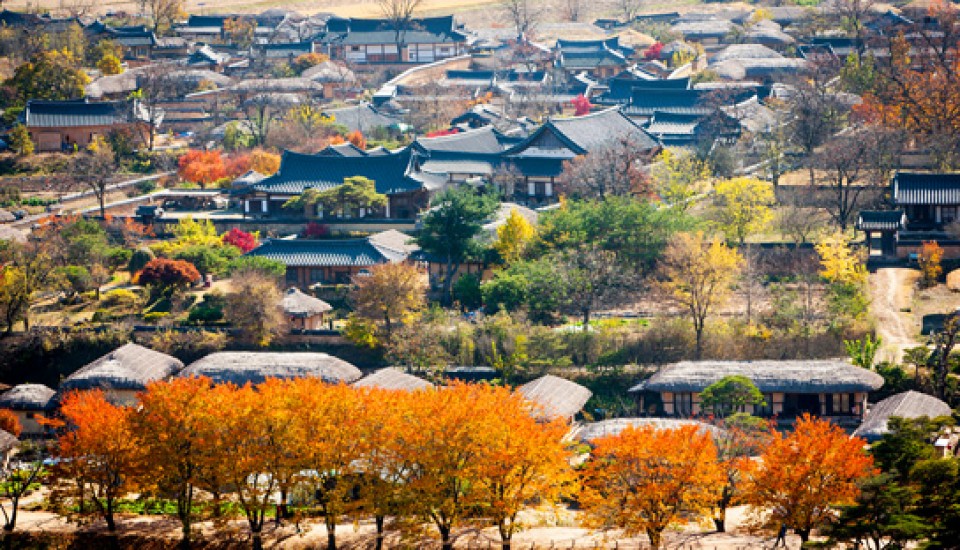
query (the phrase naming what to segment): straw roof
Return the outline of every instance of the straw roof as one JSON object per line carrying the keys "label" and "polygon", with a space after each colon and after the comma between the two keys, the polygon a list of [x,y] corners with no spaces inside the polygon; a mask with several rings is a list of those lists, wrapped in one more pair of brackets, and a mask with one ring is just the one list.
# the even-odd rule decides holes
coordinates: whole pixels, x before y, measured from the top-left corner
{"label": "straw roof", "polygon": [[19,441],[17,437],[10,433],[4,430],[0,430],[0,453],[7,453],[17,445]]}
{"label": "straw roof", "polygon": [[285,314],[292,317],[301,318],[305,318],[331,311],[333,309],[331,305],[322,300],[306,294],[296,288],[290,288],[286,292],[281,302],[281,306]]}
{"label": "straw roof", "polygon": [[629,427],[639,428],[645,426],[651,426],[658,430],[665,430],[676,429],[686,426],[697,426],[701,432],[707,432],[715,436],[721,435],[724,431],[716,426],[695,420],[667,418],[616,418],[585,424],[573,435],[581,442],[590,442],[602,437],[617,435]]}
{"label": "straw roof", "polygon": [[914,391],[907,391],[887,398],[872,406],[861,424],[852,435],[864,438],[871,442],[881,438],[885,434],[889,432],[888,422],[891,417],[910,418],[950,416],[953,411],[948,404],[932,396]]}
{"label": "straw roof", "polygon": [[430,388],[432,388],[433,384],[413,375],[405,373],[395,368],[383,368],[353,383],[353,386],[364,388],[374,388],[390,390],[413,391]]}
{"label": "straw roof", "polygon": [[171,356],[133,343],[128,343],[78,370],[65,379],[60,385],[59,391],[62,393],[69,390],[106,389],[142,391],[148,383],[165,379],[177,373],[184,366],[181,361]]}
{"label": "straw roof", "polygon": [[685,361],[664,367],[647,380],[631,388],[630,392],[644,391],[667,392],[700,392],[710,385],[728,376],[741,375],[751,379],[761,392],[810,393],[867,392],[878,389],[883,385],[883,379],[879,374],[852,365],[844,359],[825,360],[747,361]]}
{"label": "straw roof", "polygon": [[56,392],[52,389],[44,385],[38,384],[20,384],[0,395],[0,408],[25,411],[43,411],[48,409]]}
{"label": "straw roof", "polygon": [[519,387],[518,391],[525,397],[541,409],[544,415],[553,418],[572,418],[580,411],[592,395],[590,390],[571,381],[552,375],[545,375]]}
{"label": "straw roof", "polygon": [[327,383],[350,383],[360,378],[362,374],[360,370],[350,363],[324,353],[308,352],[218,352],[209,355],[193,363],[181,372],[179,376],[204,376],[210,378],[214,383],[259,384],[269,378],[290,379],[311,377],[320,378]]}

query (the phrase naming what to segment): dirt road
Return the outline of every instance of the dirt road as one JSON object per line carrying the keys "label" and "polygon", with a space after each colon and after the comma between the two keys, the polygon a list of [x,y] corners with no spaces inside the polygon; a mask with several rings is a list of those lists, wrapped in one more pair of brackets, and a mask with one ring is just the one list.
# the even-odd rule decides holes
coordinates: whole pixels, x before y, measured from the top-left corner
{"label": "dirt road", "polygon": [[902,268],[883,268],[870,275],[871,312],[876,322],[878,335],[883,338],[883,346],[879,353],[878,360],[898,362],[902,359],[905,350],[921,345],[915,337],[919,332],[919,323],[912,313],[904,310],[911,307],[914,291],[919,274],[917,270]]}

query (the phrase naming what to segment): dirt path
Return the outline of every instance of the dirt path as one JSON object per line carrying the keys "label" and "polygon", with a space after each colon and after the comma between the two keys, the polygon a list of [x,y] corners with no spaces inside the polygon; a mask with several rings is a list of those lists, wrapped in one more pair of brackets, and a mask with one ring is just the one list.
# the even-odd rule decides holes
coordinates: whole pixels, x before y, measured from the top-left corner
{"label": "dirt path", "polygon": [[902,311],[911,307],[916,280],[920,277],[916,270],[903,268],[882,268],[870,276],[871,311],[876,322],[877,333],[883,340],[883,346],[879,353],[878,360],[898,362],[902,359],[905,350],[921,345],[915,338],[919,331],[919,327],[913,313]]}

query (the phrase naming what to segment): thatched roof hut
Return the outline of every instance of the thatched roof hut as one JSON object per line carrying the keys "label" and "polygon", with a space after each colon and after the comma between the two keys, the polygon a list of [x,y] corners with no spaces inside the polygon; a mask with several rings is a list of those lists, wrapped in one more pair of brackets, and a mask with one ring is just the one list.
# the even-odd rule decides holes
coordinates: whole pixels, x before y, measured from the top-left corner
{"label": "thatched roof hut", "polygon": [[651,418],[616,418],[585,424],[576,431],[574,436],[577,440],[587,443],[602,437],[617,435],[629,427],[639,428],[645,426],[652,426],[658,430],[667,430],[680,428],[686,426],[695,426],[702,432],[708,432],[715,437],[723,434],[724,430],[716,426],[695,420],[667,418]]}
{"label": "thatched roof hut", "polygon": [[46,411],[51,407],[52,401],[56,393],[53,389],[41,384],[20,384],[5,392],[0,397],[0,408],[13,410],[26,411]]}
{"label": "thatched roof hut", "polygon": [[284,312],[288,316],[298,318],[306,318],[331,311],[333,309],[331,305],[324,301],[306,294],[294,287],[287,290],[281,302],[281,306]]}
{"label": "thatched roof hut", "polygon": [[747,361],[686,361],[666,366],[648,379],[631,388],[630,392],[650,391],[657,392],[701,392],[707,387],[727,376],[741,375],[751,379],[761,392],[806,393],[810,394],[852,392],[869,392],[880,388],[884,381],[880,374],[854,366],[844,359],[825,360]]}
{"label": "thatched roof hut", "polygon": [[66,378],[60,385],[59,390],[61,394],[71,390],[86,390],[90,389],[143,391],[149,383],[165,379],[175,374],[183,368],[183,363],[174,357],[133,343],[128,343],[83,367]]}
{"label": "thatched roof hut", "polygon": [[394,368],[383,368],[353,383],[354,387],[407,391],[415,391],[423,389],[432,388],[433,384],[416,376],[402,372],[401,370]]}
{"label": "thatched roof hut", "polygon": [[942,416],[950,416],[953,411],[948,404],[932,396],[914,391],[907,391],[887,398],[872,406],[861,424],[853,434],[872,442],[882,438],[884,434],[889,433],[888,422],[890,418],[897,417],[909,419],[923,417],[934,418]]}
{"label": "thatched roof hut", "polygon": [[315,377],[329,383],[351,383],[361,378],[362,372],[352,364],[324,353],[308,352],[218,352],[209,355],[191,364],[181,372],[179,376],[204,376],[209,378],[215,383],[230,383],[241,385],[248,383],[259,384],[269,378],[288,379]]}
{"label": "thatched roof hut", "polygon": [[566,418],[571,419],[580,411],[593,394],[590,390],[569,380],[552,375],[545,375],[519,387],[518,391],[539,408],[545,416],[552,418]]}

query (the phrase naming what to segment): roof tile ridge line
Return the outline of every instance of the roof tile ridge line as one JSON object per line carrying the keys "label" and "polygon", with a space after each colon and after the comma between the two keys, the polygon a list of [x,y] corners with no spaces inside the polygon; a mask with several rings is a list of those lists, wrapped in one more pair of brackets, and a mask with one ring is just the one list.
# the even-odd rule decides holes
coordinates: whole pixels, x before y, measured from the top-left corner
{"label": "roof tile ridge line", "polygon": [[280,242],[285,243],[315,243],[352,244],[369,243],[372,245],[374,244],[369,241],[369,237],[357,237],[351,238],[346,238],[331,239],[323,238],[319,239],[301,238],[292,239],[276,238],[268,238],[260,245],[263,246],[267,244]]}

